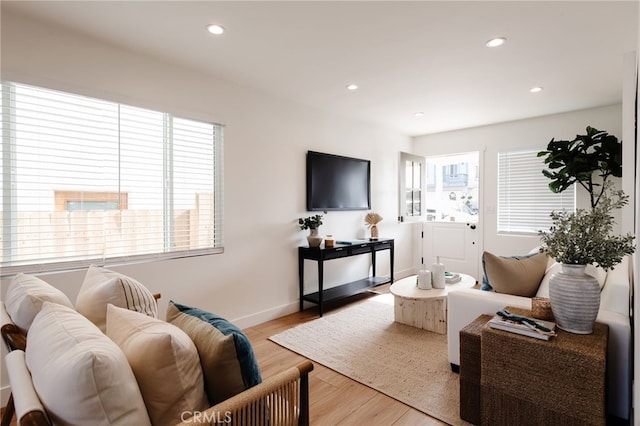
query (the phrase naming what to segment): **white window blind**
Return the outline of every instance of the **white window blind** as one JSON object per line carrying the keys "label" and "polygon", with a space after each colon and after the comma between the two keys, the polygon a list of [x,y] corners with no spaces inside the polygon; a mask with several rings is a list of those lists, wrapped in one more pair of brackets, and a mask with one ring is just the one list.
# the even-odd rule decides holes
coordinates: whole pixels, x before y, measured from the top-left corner
{"label": "white window blind", "polygon": [[2,231],[0,262],[2,275],[76,268],[92,264],[111,264],[149,259],[171,258],[221,252],[223,245],[222,126],[175,117],[168,114],[16,83],[2,82],[2,151],[0,157],[2,164],[0,227]]}
{"label": "white window blind", "polygon": [[541,173],[545,167],[544,159],[537,157],[537,151],[522,151],[518,152],[498,153],[498,232],[529,233],[536,233],[540,230],[548,230],[552,223],[549,216],[552,211],[566,210],[575,211],[575,188],[572,187],[560,193],[553,193],[548,186],[550,180]]}

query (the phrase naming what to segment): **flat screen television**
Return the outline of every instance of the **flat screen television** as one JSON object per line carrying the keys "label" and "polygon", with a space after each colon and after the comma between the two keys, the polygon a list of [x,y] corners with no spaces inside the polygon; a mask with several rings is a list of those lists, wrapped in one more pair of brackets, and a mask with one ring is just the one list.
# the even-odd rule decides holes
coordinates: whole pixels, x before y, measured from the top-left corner
{"label": "flat screen television", "polygon": [[307,211],[355,210],[369,210],[371,206],[370,184],[371,180],[370,160],[360,159],[312,151],[308,151],[306,168],[307,174]]}

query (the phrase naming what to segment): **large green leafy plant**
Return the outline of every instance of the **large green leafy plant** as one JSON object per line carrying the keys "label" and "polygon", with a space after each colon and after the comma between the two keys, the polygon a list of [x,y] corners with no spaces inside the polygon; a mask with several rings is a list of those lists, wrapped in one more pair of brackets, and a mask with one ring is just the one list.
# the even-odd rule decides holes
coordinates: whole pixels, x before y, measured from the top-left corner
{"label": "large green leafy plant", "polygon": [[[538,153],[538,157],[545,157],[544,161],[548,166],[549,170],[543,170],[543,174],[551,180],[549,187],[553,192],[560,193],[576,183],[582,186],[590,195],[591,208],[595,208],[605,192],[605,185],[609,177],[622,177],[622,144],[616,137],[587,125],[586,135],[578,135],[572,141],[551,139],[546,150]],[[600,176],[600,182],[596,181],[595,176]]]}
{"label": "large green leafy plant", "polygon": [[543,247],[551,257],[562,263],[579,265],[596,264],[607,270],[619,263],[625,255],[632,254],[635,250],[634,238],[631,234],[623,235],[614,235],[613,230],[615,219],[611,212],[621,208],[628,203],[628,197],[620,190],[614,191],[610,177],[622,177],[622,143],[614,136],[589,126],[586,135],[578,135],[571,141],[551,139],[546,150],[538,153],[539,157],[543,156],[550,170],[543,170],[543,174],[550,179],[549,187],[553,192],[560,193],[576,183],[582,186],[590,195],[591,209],[579,209],[574,212],[560,211],[550,213],[553,224],[548,232],[540,232]]}

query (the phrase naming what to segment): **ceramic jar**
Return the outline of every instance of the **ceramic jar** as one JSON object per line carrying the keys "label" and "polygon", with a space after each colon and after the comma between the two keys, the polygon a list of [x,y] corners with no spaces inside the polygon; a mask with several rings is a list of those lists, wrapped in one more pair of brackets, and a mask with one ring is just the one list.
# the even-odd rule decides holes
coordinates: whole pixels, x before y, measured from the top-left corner
{"label": "ceramic jar", "polygon": [[319,236],[318,231],[318,229],[313,229],[313,228],[309,230],[311,231],[307,237],[309,247],[319,247],[323,240],[323,238]]}
{"label": "ceramic jar", "polygon": [[549,283],[549,295],[552,311],[557,325],[560,329],[577,334],[591,334],[598,314],[600,303],[600,288],[597,279],[585,272],[586,265],[561,264],[562,270],[551,277]]}

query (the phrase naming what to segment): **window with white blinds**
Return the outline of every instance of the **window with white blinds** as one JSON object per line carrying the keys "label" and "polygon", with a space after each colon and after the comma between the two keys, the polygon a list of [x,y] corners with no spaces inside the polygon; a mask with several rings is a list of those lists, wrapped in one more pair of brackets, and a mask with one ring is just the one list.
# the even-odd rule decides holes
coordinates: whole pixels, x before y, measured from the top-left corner
{"label": "window with white blinds", "polygon": [[177,118],[169,114],[11,82],[2,82],[1,162],[2,166],[0,220],[2,250],[0,256],[2,276],[19,272],[35,272],[77,268],[92,264],[112,264],[139,260],[172,258],[223,252],[223,196],[222,125]]}
{"label": "window with white blinds", "polygon": [[550,180],[541,173],[545,167],[544,159],[537,157],[537,151],[502,152],[498,154],[498,206],[497,210],[498,222],[498,232],[521,233],[536,233],[540,230],[548,230],[552,223],[549,215],[553,211],[565,210],[570,211],[575,211],[575,186],[560,193],[553,193],[548,186]]}

